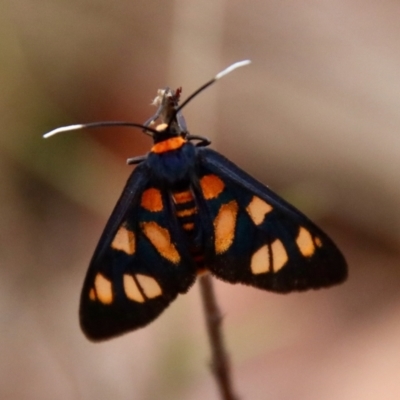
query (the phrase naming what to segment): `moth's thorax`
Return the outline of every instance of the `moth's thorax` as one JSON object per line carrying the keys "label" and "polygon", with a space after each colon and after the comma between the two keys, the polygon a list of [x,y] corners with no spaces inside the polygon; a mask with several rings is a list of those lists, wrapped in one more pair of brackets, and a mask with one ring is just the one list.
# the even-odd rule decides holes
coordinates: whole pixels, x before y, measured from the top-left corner
{"label": "moth's thorax", "polygon": [[153,176],[159,183],[173,187],[182,182],[189,182],[195,168],[196,152],[195,146],[191,143],[186,141],[182,136],[174,136],[162,141],[155,143],[147,157],[146,162],[152,172]]}

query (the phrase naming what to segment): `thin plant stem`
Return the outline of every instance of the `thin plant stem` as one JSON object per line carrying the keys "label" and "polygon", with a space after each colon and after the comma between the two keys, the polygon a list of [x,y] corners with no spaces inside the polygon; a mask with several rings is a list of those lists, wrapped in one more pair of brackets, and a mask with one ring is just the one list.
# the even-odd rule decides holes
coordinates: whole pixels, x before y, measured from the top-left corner
{"label": "thin plant stem", "polygon": [[210,274],[205,274],[200,277],[199,281],[202,299],[206,322],[208,335],[212,353],[211,369],[217,383],[221,395],[221,399],[226,400],[238,400],[238,397],[234,393],[231,379],[229,357],[225,348],[222,331],[222,316],[218,306],[213,286],[212,278]]}

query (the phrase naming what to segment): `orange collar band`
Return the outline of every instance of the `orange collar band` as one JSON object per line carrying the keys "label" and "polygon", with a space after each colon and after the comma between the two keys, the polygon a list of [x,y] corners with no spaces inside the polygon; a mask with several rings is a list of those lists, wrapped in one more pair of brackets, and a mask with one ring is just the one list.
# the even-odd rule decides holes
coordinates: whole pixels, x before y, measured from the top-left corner
{"label": "orange collar band", "polygon": [[157,153],[162,153],[170,151],[175,150],[181,147],[186,141],[183,137],[179,136],[178,137],[174,137],[161,142],[155,144],[151,149],[152,152]]}

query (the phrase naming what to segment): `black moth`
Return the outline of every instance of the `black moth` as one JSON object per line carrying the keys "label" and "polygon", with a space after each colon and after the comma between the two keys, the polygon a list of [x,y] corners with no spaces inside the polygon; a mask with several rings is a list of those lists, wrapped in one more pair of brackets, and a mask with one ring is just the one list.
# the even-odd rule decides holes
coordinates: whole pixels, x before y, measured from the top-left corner
{"label": "black moth", "polygon": [[[218,278],[231,283],[242,283],[266,290],[282,293],[327,287],[345,281],[347,274],[346,261],[331,239],[298,210],[216,151],[206,148],[211,143],[205,138],[188,134],[181,110],[193,97],[220,78],[238,67],[250,63],[246,61],[233,64],[204,85],[179,106],[180,89],[174,92],[168,88],[160,91],[156,100],[159,106],[157,113],[143,125],[123,122],[104,122],[59,128],[44,135],[48,137],[58,132],[98,126],[122,125],[140,127],[153,138],[154,144],[147,155],[130,159],[128,163],[138,165],[131,175],[101,237],[90,264],[81,294],[80,313],[81,327],[88,338],[95,341],[107,339],[146,325],[156,318],[179,294],[187,292],[199,272],[208,271]],[[149,126],[158,119],[162,122],[155,130]]]}

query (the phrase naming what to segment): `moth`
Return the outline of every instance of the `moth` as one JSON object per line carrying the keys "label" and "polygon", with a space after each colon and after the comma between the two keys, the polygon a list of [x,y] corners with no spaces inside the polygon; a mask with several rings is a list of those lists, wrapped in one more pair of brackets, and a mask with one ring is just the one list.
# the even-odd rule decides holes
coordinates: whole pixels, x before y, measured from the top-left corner
{"label": "moth", "polygon": [[[209,148],[210,140],[189,133],[181,111],[184,106],[200,92],[233,70],[250,62],[244,61],[234,64],[221,72],[191,95],[186,101],[179,105],[181,89],[174,91],[168,88],[159,91],[156,99],[157,113],[143,125],[127,122],[102,122],[62,127],[47,133],[45,138],[64,131],[102,126],[123,125],[142,128],[153,140],[153,145],[147,155],[128,159],[128,164],[137,164],[128,181],[104,230],[90,263],[81,294],[79,315],[82,330],[89,339],[95,341],[104,340],[144,326],[156,319],[178,295],[186,293],[195,281],[198,274],[206,271],[226,282],[239,283],[274,292],[283,293],[326,287],[343,282],[347,275],[347,266],[343,255],[327,235],[298,210],[219,153]],[[156,120],[162,121],[157,127],[152,127]]]}

